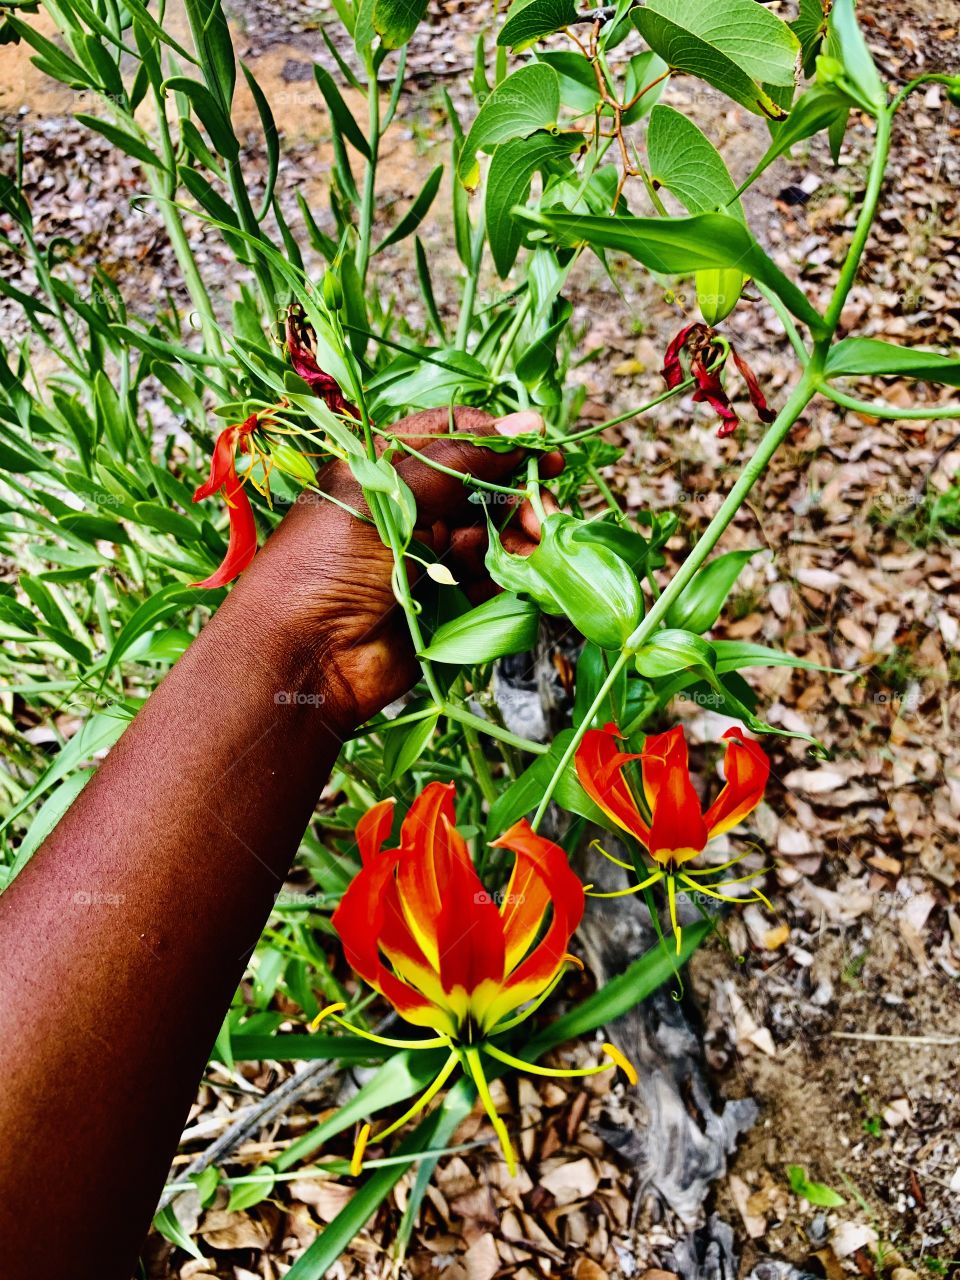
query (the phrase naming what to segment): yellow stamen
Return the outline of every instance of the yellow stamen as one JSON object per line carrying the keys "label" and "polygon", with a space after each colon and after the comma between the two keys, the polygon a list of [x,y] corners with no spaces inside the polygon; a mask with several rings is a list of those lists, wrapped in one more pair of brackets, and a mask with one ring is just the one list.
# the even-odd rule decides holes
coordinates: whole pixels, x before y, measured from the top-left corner
{"label": "yellow stamen", "polygon": [[479,1053],[476,1048],[466,1048],[464,1051],[467,1064],[478,1090],[479,1095],[487,1115],[499,1140],[507,1166],[510,1178],[516,1177],[518,1167],[515,1154],[504,1122],[497,1112],[481,1065]]}
{"label": "yellow stamen", "polygon": [[322,1008],[310,1024],[310,1031],[316,1031],[319,1026],[324,1019],[333,1014],[341,1011],[346,1008],[345,1002],[336,1002]]}
{"label": "yellow stamen", "polygon": [[604,1042],[602,1048],[609,1058],[623,1071],[631,1085],[636,1085],[638,1081],[638,1073],[630,1061],[616,1046],[608,1042]]}
{"label": "yellow stamen", "polygon": [[362,1170],[363,1159],[372,1127],[367,1123],[362,1126],[357,1138],[350,1164],[349,1174],[355,1177],[359,1176]]}
{"label": "yellow stamen", "polygon": [[585,967],[583,961],[575,955],[566,952],[561,958],[561,962],[566,961],[571,963],[581,971],[585,971]]}

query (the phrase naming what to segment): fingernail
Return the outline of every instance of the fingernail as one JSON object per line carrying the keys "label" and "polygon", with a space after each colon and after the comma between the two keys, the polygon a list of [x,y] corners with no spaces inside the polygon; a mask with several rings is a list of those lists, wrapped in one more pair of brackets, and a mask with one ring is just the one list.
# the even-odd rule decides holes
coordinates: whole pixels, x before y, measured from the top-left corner
{"label": "fingernail", "polygon": [[538,434],[544,432],[545,426],[542,416],[534,410],[525,410],[512,413],[496,421],[494,425],[498,433],[507,436],[517,436],[527,434]]}

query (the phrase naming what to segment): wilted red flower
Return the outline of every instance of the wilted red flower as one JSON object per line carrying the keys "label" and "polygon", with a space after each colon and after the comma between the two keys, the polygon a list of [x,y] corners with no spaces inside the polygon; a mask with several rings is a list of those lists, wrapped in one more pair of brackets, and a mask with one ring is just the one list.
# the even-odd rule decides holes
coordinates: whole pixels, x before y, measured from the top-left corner
{"label": "wilted red flower", "polygon": [[[665,878],[678,950],[681,935],[676,923],[675,898],[677,879],[688,889],[726,900],[715,889],[719,883],[739,883],[735,880],[704,882],[700,877],[710,877],[739,861],[743,854],[720,867],[680,870],[703,851],[710,840],[732,829],[756,808],[763,796],[771,765],[762,747],[733,727],[722,736],[727,746],[724,762],[725,785],[705,813],[690,778],[687,745],[682,727],[678,725],[664,733],[647,737],[640,753],[622,753],[616,726],[609,723],[603,730],[588,730],[575,756],[576,771],[586,793],[622,829],[639,841],[656,865],[651,874],[621,893],[634,893]],[[631,761],[640,761],[641,791],[636,797],[623,769]],[[767,901],[757,889],[752,890],[756,899]]]}
{"label": "wilted red flower", "polygon": [[[662,372],[669,389],[677,387],[688,377],[692,377],[697,385],[692,397],[695,402],[708,402],[723,420],[717,434],[722,437],[731,434],[739,420],[719,376],[729,351],[746,384],[749,398],[762,422],[771,423],[776,415],[769,407],[753,371],[732,345],[721,339],[713,328],[700,322],[684,327],[670,343],[665,354]],[[689,373],[684,370],[683,355],[687,358]]]}
{"label": "wilted red flower", "polygon": [[220,433],[215,444],[209,479],[195,490],[193,501],[198,503],[223,489],[229,512],[229,540],[227,552],[219,568],[209,578],[191,585],[212,588],[224,586],[247,567],[257,551],[257,534],[252,508],[236,470],[235,457],[237,451],[249,452],[251,436],[258,426],[258,415],[252,414],[242,423],[229,426]]}
{"label": "wilted red flower", "polygon": [[[410,1041],[386,1040],[352,1026],[350,1030],[383,1043],[421,1049],[445,1046],[451,1051],[435,1082],[404,1116],[377,1136],[383,1138],[419,1111],[434,1097],[459,1062],[473,1077],[513,1173],[516,1162],[506,1130],[492,1103],[480,1059],[481,1052],[515,1068],[549,1076],[591,1075],[619,1064],[636,1080],[631,1067],[613,1046],[604,1046],[613,1062],[585,1070],[553,1070],[513,1057],[491,1041],[514,1027],[546,1000],[572,958],[566,948],[583,912],[584,892],[562,849],[536,833],[523,819],[492,844],[515,852],[515,864],[499,906],[485,890],[475,870],[465,840],[455,827],[453,784],[431,783],[414,802],[402,826],[399,848],[383,850],[393,821],[393,800],[384,800],[363,816],[355,831],[363,865],[331,918],[352,968],[411,1024],[435,1029],[438,1038]],[[358,1173],[370,1131],[366,1125],[360,1135],[351,1168]],[[345,1007],[341,1003],[322,1011],[315,1023]]]}
{"label": "wilted red flower", "polygon": [[299,306],[291,306],[288,311],[286,322],[285,338],[289,357],[295,371],[307,384],[315,395],[324,401],[333,413],[359,418],[360,414],[355,406],[347,402],[336,379],[319,367],[316,357],[305,337],[303,316]]}

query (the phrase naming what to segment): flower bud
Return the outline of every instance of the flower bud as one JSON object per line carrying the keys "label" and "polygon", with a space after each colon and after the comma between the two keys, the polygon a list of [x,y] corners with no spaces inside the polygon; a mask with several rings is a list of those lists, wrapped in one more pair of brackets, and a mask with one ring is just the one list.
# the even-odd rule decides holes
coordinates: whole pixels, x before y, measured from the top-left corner
{"label": "flower bud", "polygon": [[323,275],[322,284],[322,297],[327,308],[333,311],[338,311],[342,308],[344,300],[342,287],[338,276],[333,270],[328,268]]}
{"label": "flower bud", "polygon": [[273,441],[271,445],[271,459],[279,471],[304,485],[314,482],[316,475],[316,471],[310,460],[306,458],[289,443]]}

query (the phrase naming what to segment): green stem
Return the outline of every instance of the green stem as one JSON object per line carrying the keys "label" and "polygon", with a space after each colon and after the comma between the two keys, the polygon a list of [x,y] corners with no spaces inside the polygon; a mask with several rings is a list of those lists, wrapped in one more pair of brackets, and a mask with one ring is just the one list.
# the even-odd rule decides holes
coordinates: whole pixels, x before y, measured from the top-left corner
{"label": "green stem", "polygon": [[822,383],[819,389],[827,397],[839,405],[860,413],[882,419],[897,420],[933,420],[953,418],[960,418],[960,404],[951,404],[900,408],[881,401],[865,401],[849,395],[826,383]]}
{"label": "green stem", "polygon": [[950,87],[956,87],[960,78],[942,73],[926,73],[910,81],[899,90],[888,108],[891,115],[895,113],[913,91],[927,83],[937,83],[946,85]]}
{"label": "green stem", "polygon": [[882,188],[890,146],[892,118],[890,108],[885,108],[878,113],[874,152],[870,166],[867,187],[850,246],[824,319],[826,336],[816,342],[816,355],[822,357],[832,341],[846,299],[855,280],[876,212]]}
{"label": "green stem", "polygon": [[549,749],[547,745],[520,737],[504,727],[475,715],[463,707],[441,699],[444,713],[448,718],[465,726],[469,726],[486,735],[532,754],[546,754]]}
{"label": "green stem", "polygon": [[263,234],[253,209],[242,173],[242,169],[239,160],[228,160],[227,165],[227,178],[233,201],[242,227],[252,241],[252,264],[264,305],[264,314],[268,322],[274,319],[278,304],[273,277],[266,259],[261,255],[256,242],[263,241]]}
{"label": "green stem", "polygon": [[702,566],[790,430],[819,388],[818,380],[805,371],[775,420],[768,429],[755,452],[745,466],[739,478],[684,562],[624,646],[628,652],[634,653],[663,621],[670,608]]}
{"label": "green stem", "polygon": [[495,357],[491,364],[490,371],[491,377],[495,379],[501,375],[522,326],[526,319],[532,303],[532,298],[528,289],[526,297],[517,307],[516,314],[500,343]]}
{"label": "green stem", "polygon": [[778,296],[771,290],[754,282],[755,287],[771,306],[777,315],[794,351],[803,367],[808,363],[810,357],[801,337],[791,314]]}
{"label": "green stem", "polygon": [[694,378],[688,378],[675,387],[666,390],[645,404],[631,409],[601,423],[577,432],[564,434],[550,433],[550,440],[560,448],[595,435],[635,417],[640,416],[670,399],[682,394],[694,385]]}
{"label": "green stem", "polygon": [[546,787],[531,824],[534,831],[538,829],[546,812],[560,779],[566,770],[586,733],[620,673],[633,656],[632,650],[625,647],[618,656],[598,691],[590,707],[575,731]]}
{"label": "green stem", "polygon": [[499,792],[490,770],[489,764],[483,751],[477,732],[472,726],[463,724],[463,732],[468,754],[474,773],[482,794],[488,805],[492,806],[498,798]]}
{"label": "green stem", "polygon": [[365,284],[371,249],[371,242],[375,212],[376,172],[380,139],[380,112],[379,87],[376,70],[371,56],[367,62],[368,96],[368,143],[370,154],[366,166],[360,213],[359,237],[356,253],[356,266],[361,286]]}
{"label": "green stem", "polygon": [[474,234],[471,264],[467,274],[455,342],[455,350],[462,352],[466,352],[472,320],[485,239],[485,223],[483,211],[481,209]]}

